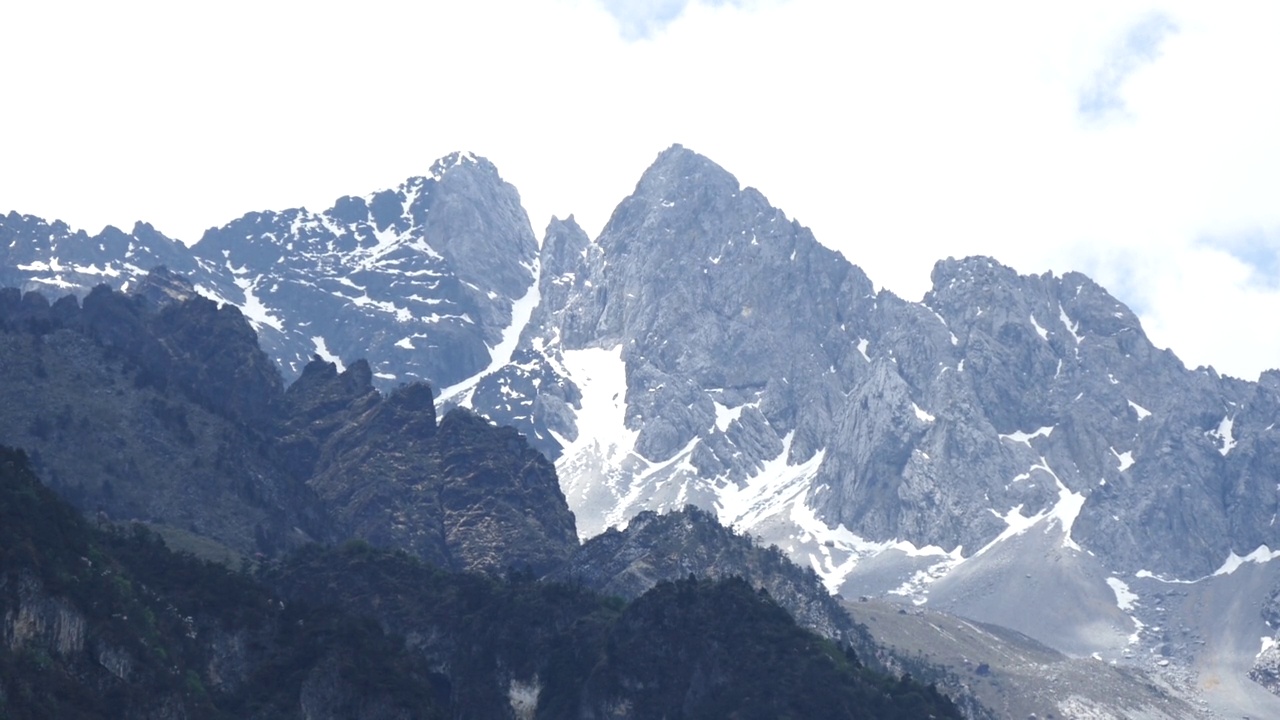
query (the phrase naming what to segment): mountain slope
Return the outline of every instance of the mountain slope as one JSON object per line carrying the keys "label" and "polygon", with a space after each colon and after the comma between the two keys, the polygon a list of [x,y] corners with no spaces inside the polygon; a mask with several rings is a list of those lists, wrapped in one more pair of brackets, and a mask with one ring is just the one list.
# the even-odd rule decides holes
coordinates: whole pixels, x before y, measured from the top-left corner
{"label": "mountain slope", "polygon": [[80,304],[71,295],[50,306],[40,294],[0,290],[0,357],[8,370],[0,379],[0,442],[27,447],[46,482],[86,511],[108,519],[138,519],[212,539],[239,553],[272,555],[309,540],[332,541],[354,536],[405,550],[446,567],[501,573],[513,567],[543,572],[563,561],[577,546],[577,535],[551,464],[510,429],[499,428],[465,410],[452,411],[437,423],[430,386],[410,383],[385,396],[374,389],[369,364],[358,360],[341,374],[333,364],[315,358],[288,391],[238,309],[198,297],[157,307],[99,286]]}
{"label": "mountain slope", "polygon": [[455,153],[434,163],[429,176],[411,177],[395,189],[337,199],[333,207],[318,213],[302,208],[251,213],[209,231],[190,249],[140,222],[129,235],[109,226],[96,236],[14,212],[0,219],[0,286],[84,295],[100,282],[127,291],[159,264],[187,277],[202,296],[239,307],[286,378],[294,379],[315,353],[331,360],[370,358],[375,382],[382,387],[427,380],[440,389],[467,379],[499,360],[506,363],[515,338],[536,301],[537,243],[515,189],[503,181],[492,163],[467,153]]}
{"label": "mountain slope", "polygon": [[987,258],[941,261],[934,270],[934,288],[917,304],[874,290],[867,276],[709,160],[676,145],[660,155],[593,244],[570,222],[553,222],[544,244],[542,298],[509,366],[481,381],[472,402],[477,409],[513,422],[554,457],[582,534],[590,536],[643,510],[675,509],[688,502],[716,510],[722,520],[812,559],[835,588],[861,555],[902,542],[947,562],[969,557],[1025,527],[1052,524],[1069,532],[1063,542],[1095,553],[1116,570],[1195,577],[1211,573],[1230,555],[1277,543],[1276,500],[1264,470],[1279,460],[1272,422],[1280,397],[1269,375],[1257,384],[1219,376],[1210,369],[1187,371],[1171,353],[1153,348],[1130,311],[1082,274],[1021,276]]}

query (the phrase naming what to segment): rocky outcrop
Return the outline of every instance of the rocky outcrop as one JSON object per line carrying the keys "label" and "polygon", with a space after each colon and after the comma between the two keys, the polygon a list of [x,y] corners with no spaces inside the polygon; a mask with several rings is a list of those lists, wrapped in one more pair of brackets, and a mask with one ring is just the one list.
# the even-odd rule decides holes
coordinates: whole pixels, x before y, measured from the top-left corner
{"label": "rocky outcrop", "polygon": [[405,550],[444,567],[502,574],[513,568],[543,573],[564,560],[577,545],[575,527],[551,464],[512,429],[498,427],[462,408],[446,414],[437,429],[430,390],[424,386],[409,386],[346,415],[341,427],[319,445],[319,462],[309,483],[343,528],[378,545]]}
{"label": "rocky outcrop", "polygon": [[456,567],[498,572],[514,568],[540,575],[561,564],[578,545],[576,530],[551,462],[530,447],[514,429],[494,426],[471,411],[453,410],[440,423],[437,457],[442,479],[439,497],[444,519],[445,540]]}
{"label": "rocky outcrop", "polygon": [[11,370],[0,383],[0,395],[11,409],[0,417],[0,440],[30,448],[50,485],[103,521],[139,519],[207,537],[243,554],[273,554],[310,539],[328,541],[354,536],[414,553],[443,567],[499,573],[515,568],[544,572],[563,560],[578,545],[574,524],[551,464],[512,429],[498,428],[465,410],[449,414],[438,428],[431,388],[423,383],[404,385],[385,397],[374,388],[371,366],[358,360],[340,373],[335,364],[315,358],[287,391],[244,316],[236,308],[197,297],[158,306],[99,287],[85,297],[83,309],[72,297],[51,306],[36,293],[0,295],[0,356]]}
{"label": "rocky outcrop", "polygon": [[303,208],[274,212],[252,213],[208,232],[191,250],[202,262],[225,270],[229,280],[218,287],[221,294],[237,302],[244,297],[267,351],[278,361],[285,376],[294,377],[317,351],[332,359],[369,358],[375,383],[388,388],[403,382],[428,381],[442,389],[476,373],[490,362],[491,351],[512,321],[513,301],[526,293],[534,281],[537,243],[514,187],[504,182],[491,162],[465,153],[456,153],[434,163],[430,175],[408,179],[396,189],[338,199],[330,209],[316,213]]}
{"label": "rocky outcrop", "polygon": [[0,380],[0,396],[6,409],[0,416],[0,441],[27,448],[46,483],[102,522],[138,519],[208,537],[241,553],[273,553],[309,539],[328,539],[334,527],[323,521],[315,495],[301,482],[288,476],[262,442],[276,418],[281,383],[268,359],[258,350],[252,332],[234,307],[220,310],[203,298],[149,312],[136,301],[102,287],[85,298],[83,309],[70,297],[51,305],[29,292],[20,303],[0,302],[0,356],[8,369]]}
{"label": "rocky outcrop", "polygon": [[1247,674],[1249,678],[1263,687],[1273,694],[1280,695],[1280,648],[1273,642],[1258,654],[1254,664]]}
{"label": "rocky outcrop", "polygon": [[754,588],[760,589],[791,614],[799,625],[823,636],[845,642],[862,639],[852,620],[811,571],[792,564],[777,547],[761,547],[719,524],[712,514],[692,506],[662,516],[648,511],[632,518],[625,530],[611,529],[585,542],[564,567],[556,571],[551,578],[580,583],[604,595],[635,599],[662,582],[671,582],[692,576],[711,579],[742,578]]}

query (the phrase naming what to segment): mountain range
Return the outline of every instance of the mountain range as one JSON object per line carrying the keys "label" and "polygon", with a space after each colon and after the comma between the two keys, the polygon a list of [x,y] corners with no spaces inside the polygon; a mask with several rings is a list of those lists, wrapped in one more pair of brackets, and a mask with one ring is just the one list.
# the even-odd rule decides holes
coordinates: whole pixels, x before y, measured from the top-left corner
{"label": "mountain range", "polygon": [[[432,412],[483,435],[469,410],[519,432],[536,452],[517,463],[555,479],[583,540],[692,504],[815,571],[832,594],[888,597],[1003,625],[1073,655],[1144,667],[1220,711],[1273,715],[1280,704],[1247,673],[1263,676],[1275,635],[1260,607],[1272,596],[1280,471],[1280,371],[1248,381],[1184,366],[1172,352],[1151,345],[1134,313],[1083,274],[1024,276],[990,258],[943,259],[934,266],[931,289],[918,303],[898,298],[712,161],[678,144],[661,153],[593,241],[571,218],[553,219],[538,243],[516,192],[486,159],[458,152],[395,189],[339,199],[328,211],[256,212],[209,231],[189,248],[144,225],[92,235],[14,212],[0,220],[0,285],[83,297],[82,325],[105,313],[126,314],[130,303],[92,288],[102,283],[167,306],[156,318],[195,312],[247,318],[268,358],[227,358],[249,383],[210,393],[200,407],[226,408],[297,455],[258,498],[267,547],[291,544],[278,528],[309,535],[306,517],[336,511],[349,531],[444,562],[450,546],[414,534],[438,523],[385,498],[424,471],[396,464],[397,450],[369,451],[366,427],[398,427],[401,407],[424,414],[433,402],[407,383],[425,379],[436,389]],[[207,363],[223,343],[182,334],[177,319],[157,324],[167,356],[188,352]],[[107,343],[140,368],[162,355],[120,339]],[[275,511],[268,500],[300,484],[308,491]],[[570,555],[569,539],[556,557],[529,563],[547,569]],[[425,442],[426,431],[405,432],[391,444]],[[71,318],[69,305],[23,310]],[[161,383],[177,360],[156,360]],[[29,436],[35,419],[13,420]],[[282,377],[268,388],[271,360]],[[566,526],[544,519],[543,535]],[[22,309],[26,295],[4,300]]]}

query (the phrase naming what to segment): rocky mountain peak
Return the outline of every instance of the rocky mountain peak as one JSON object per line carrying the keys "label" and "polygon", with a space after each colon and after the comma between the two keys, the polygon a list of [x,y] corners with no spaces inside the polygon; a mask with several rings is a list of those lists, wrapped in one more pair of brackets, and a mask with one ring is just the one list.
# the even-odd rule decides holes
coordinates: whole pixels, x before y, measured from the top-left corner
{"label": "rocky mountain peak", "polygon": [[[947,258],[936,263],[931,275],[933,287],[925,296],[924,304],[937,312],[949,322],[974,323],[982,316],[981,324],[988,329],[1010,320],[1029,327],[1039,336],[1077,342],[1087,333],[1112,337],[1127,331],[1142,335],[1140,322],[1131,310],[1082,273],[1070,272],[1056,278],[1052,273],[1025,276],[989,257],[976,256],[962,259]],[[1074,343],[1065,342],[1064,348]]]}
{"label": "rocky mountain peak", "polygon": [[544,238],[540,252],[541,264],[544,271],[567,268],[585,256],[585,252],[590,243],[590,239],[572,214],[563,220],[553,215],[544,233]]}
{"label": "rocky mountain peak", "polygon": [[317,355],[304,368],[301,374],[287,389],[284,396],[289,415],[298,429],[338,415],[359,403],[368,406],[376,401],[368,364],[361,359],[339,373],[335,363],[326,361]]}
{"label": "rocky mountain peak", "polygon": [[679,144],[675,144],[659,154],[655,160],[639,179],[634,195],[664,201],[689,200],[690,191],[701,195],[732,194],[739,190],[739,183],[728,171],[708,158]]}
{"label": "rocky mountain peak", "polygon": [[495,166],[486,158],[475,155],[469,151],[455,151],[436,160],[430,168],[430,175],[435,179],[439,180],[447,173],[457,168],[462,168],[464,172],[470,170],[496,175],[497,171]]}

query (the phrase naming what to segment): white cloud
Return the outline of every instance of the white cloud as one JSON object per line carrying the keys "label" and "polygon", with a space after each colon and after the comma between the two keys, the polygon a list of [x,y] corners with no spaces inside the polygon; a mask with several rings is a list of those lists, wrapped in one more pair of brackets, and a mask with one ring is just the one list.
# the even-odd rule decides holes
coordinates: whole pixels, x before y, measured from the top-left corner
{"label": "white cloud", "polygon": [[[1280,362],[1280,334],[1250,319],[1278,308],[1272,240],[1280,235],[1280,89],[1271,77],[1280,63],[1280,5],[1086,2],[1060,6],[1022,3],[834,3],[818,0],[652,3],[631,17],[599,0],[479,0],[467,3],[222,3],[214,13],[154,3],[22,3],[8,10],[0,64],[9,69],[0,135],[8,140],[0,180],[0,208],[62,218],[87,230],[144,219],[190,242],[205,228],[255,209],[326,205],[338,196],[393,185],[456,148],[484,154],[519,188],[537,231],[552,214],[574,214],[594,234],[660,150],[677,141],[716,160],[858,264],[878,283],[912,299],[923,293],[935,258],[988,253],[1024,272],[1086,271],[1139,311],[1154,341],[1171,346],[1186,362],[1247,376]],[[1102,121],[1080,110],[1093,89],[1106,112]]]}
{"label": "white cloud", "polygon": [[[616,19],[621,37],[626,40],[631,41],[651,38],[679,18],[689,5],[691,0],[599,0],[602,7]],[[718,7],[729,5],[736,7],[744,7],[750,0],[693,0],[693,2],[712,7]]]}
{"label": "white cloud", "polygon": [[1158,58],[1160,46],[1167,35],[1177,31],[1177,27],[1167,15],[1157,12],[1149,15],[1129,28],[1122,41],[1108,53],[1089,84],[1080,92],[1079,109],[1082,114],[1093,119],[1103,119],[1123,111],[1124,103],[1120,93],[1125,80],[1141,66],[1152,62]]}
{"label": "white cloud", "polygon": [[665,27],[678,17],[684,10],[689,0],[601,0],[603,7],[618,20],[620,34],[626,39],[632,40],[650,37],[655,32]]}

